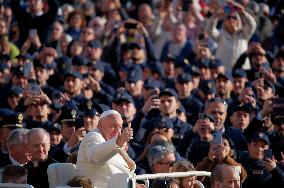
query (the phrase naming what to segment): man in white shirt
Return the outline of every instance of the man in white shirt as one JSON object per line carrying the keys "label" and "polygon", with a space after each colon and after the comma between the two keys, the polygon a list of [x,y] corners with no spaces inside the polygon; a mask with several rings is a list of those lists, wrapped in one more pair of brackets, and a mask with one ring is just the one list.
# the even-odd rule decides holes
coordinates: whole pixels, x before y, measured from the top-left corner
{"label": "man in white shirt", "polygon": [[129,173],[134,170],[136,166],[134,162],[130,159],[125,150],[125,146],[127,146],[127,142],[133,138],[133,130],[130,125],[122,130],[123,121],[120,114],[114,110],[107,110],[101,114],[100,119],[98,123],[98,127],[90,131],[81,142],[78,154],[77,163],[78,175],[87,177],[91,179],[95,187],[105,188],[110,186],[110,180],[114,174],[121,173]]}

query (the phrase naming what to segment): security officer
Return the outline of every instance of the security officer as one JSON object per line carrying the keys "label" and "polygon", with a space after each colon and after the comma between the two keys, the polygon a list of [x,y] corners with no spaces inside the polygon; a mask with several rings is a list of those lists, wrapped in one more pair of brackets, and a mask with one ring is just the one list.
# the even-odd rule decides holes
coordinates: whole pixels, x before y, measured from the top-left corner
{"label": "security officer", "polygon": [[33,63],[35,74],[36,80],[38,84],[44,93],[48,95],[51,99],[52,95],[52,93],[55,92],[55,89],[48,84],[47,81],[49,78],[48,68],[46,64],[41,63],[41,62],[37,60]]}
{"label": "security officer", "polygon": [[84,102],[86,100],[82,93],[82,86],[83,88],[82,80],[82,76],[80,73],[80,72],[75,71],[71,71],[67,73],[66,73],[64,77],[64,89],[67,94],[69,98],[75,101],[80,104]]}
{"label": "security officer", "polygon": [[58,119],[57,122],[61,124],[61,130],[63,138],[62,139],[60,143],[56,146],[52,148],[52,151],[50,151],[50,155],[55,159],[60,162],[65,162],[72,150],[72,149],[76,147],[84,137],[86,133],[82,119],[82,113],[78,108],[75,102],[74,101],[70,101],[62,107],[61,114]]}
{"label": "security officer", "polygon": [[18,113],[20,114],[10,114],[0,121],[0,141],[1,145],[0,156],[0,167],[4,167],[7,165],[11,164],[9,157],[7,145],[7,139],[10,132],[15,129],[19,128],[23,128],[23,121],[24,117],[22,113]]}
{"label": "security officer", "polygon": [[243,105],[239,105],[232,107],[232,112],[229,118],[231,119],[229,120],[233,128],[234,127],[242,130],[242,132],[247,128],[250,122],[250,120],[251,106],[249,104],[245,104]]}
{"label": "security officer", "polygon": [[192,92],[193,86],[192,79],[190,74],[184,73],[185,74],[181,74],[177,77],[177,81],[175,85],[175,86],[178,92],[180,103],[184,106],[186,110],[186,114],[188,121],[188,123],[193,124],[197,120],[198,116],[199,113],[202,112],[203,108],[203,104],[197,99],[191,95],[191,90]]}
{"label": "security officer", "polygon": [[143,104],[143,100],[142,91],[144,82],[143,79],[143,73],[141,68],[137,67],[135,67],[128,73],[125,86],[126,90],[131,94],[135,102],[135,105],[137,109],[139,109],[141,108]]}
{"label": "security officer", "polygon": [[272,151],[269,148],[269,139],[266,134],[261,132],[256,132],[258,133],[253,134],[248,145],[248,155],[242,159],[241,158],[241,163],[247,171],[248,175],[246,179],[243,184],[243,188],[252,188],[250,187],[264,188],[271,187],[280,188],[284,186],[284,168],[282,164],[278,164],[272,155]]}
{"label": "security officer", "polygon": [[233,89],[233,82],[232,84],[233,79],[230,73],[219,73],[216,79],[216,87],[217,95],[225,101],[226,101],[229,106],[233,103],[233,101],[231,97],[231,93]]}
{"label": "security officer", "polygon": [[92,99],[96,101],[96,103],[100,104],[100,103],[104,104],[111,105],[112,99],[113,96],[115,92],[113,88],[108,84],[106,84],[103,80],[105,70],[104,66],[102,62],[96,62],[95,64],[89,63],[87,65],[88,69],[88,73],[86,76],[89,83],[87,87],[91,89],[93,93]]}
{"label": "security officer", "polygon": [[234,70],[232,74],[233,78],[233,90],[231,95],[234,100],[236,101],[239,95],[245,87],[246,82],[248,81],[246,72],[242,69],[238,69]]}
{"label": "security officer", "polygon": [[284,113],[283,111],[279,111],[279,112],[271,114],[271,122],[273,123],[274,127],[274,132],[272,136],[270,137],[271,141],[271,147],[274,155],[277,161],[279,161],[283,160],[282,154],[283,156],[284,152]]}
{"label": "security officer", "polygon": [[[187,123],[182,121],[178,118],[177,111],[179,109],[180,103],[178,99],[178,95],[177,95],[176,91],[170,88],[165,88],[167,89],[162,90],[159,95],[160,101],[160,106],[159,108],[161,117],[167,119],[167,121],[172,121],[173,125],[174,134],[172,138],[174,145],[178,146],[185,133],[185,132],[190,131],[192,127],[191,125]],[[142,135],[138,135],[141,139],[146,139],[145,135],[145,129],[143,133],[143,131],[139,131],[138,134],[144,134],[142,137]],[[147,123],[147,121],[152,121],[145,118],[142,120],[142,124]],[[142,129],[143,129],[143,125],[142,125]]]}
{"label": "security officer", "polygon": [[99,108],[98,104],[96,103],[92,100],[88,100],[83,104],[84,122],[84,127],[87,132],[89,132],[91,130],[96,128],[98,123],[100,114],[97,108]]}

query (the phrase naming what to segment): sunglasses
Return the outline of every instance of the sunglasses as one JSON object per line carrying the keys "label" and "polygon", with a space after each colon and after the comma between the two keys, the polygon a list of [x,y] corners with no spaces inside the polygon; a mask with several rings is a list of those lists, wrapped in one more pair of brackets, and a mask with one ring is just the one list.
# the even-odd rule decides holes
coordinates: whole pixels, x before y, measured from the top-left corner
{"label": "sunglasses", "polygon": [[171,161],[169,162],[159,162],[159,164],[163,164],[168,165],[171,167],[173,167],[176,162],[177,161]]}

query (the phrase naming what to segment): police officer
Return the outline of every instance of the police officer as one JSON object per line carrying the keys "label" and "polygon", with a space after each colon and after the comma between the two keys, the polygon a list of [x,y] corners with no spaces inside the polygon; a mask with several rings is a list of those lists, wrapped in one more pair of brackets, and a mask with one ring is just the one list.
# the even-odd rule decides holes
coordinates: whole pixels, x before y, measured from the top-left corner
{"label": "police officer", "polygon": [[247,188],[256,187],[260,188],[271,187],[279,188],[284,186],[284,173],[283,169],[284,169],[282,164],[278,164],[272,155],[272,151],[268,149],[270,144],[268,136],[264,133],[260,132],[256,132],[258,133],[253,134],[248,145],[248,156],[244,157],[241,161],[241,163],[247,171],[248,175],[246,179],[243,184],[243,188]]}
{"label": "police officer", "polygon": [[7,165],[11,164],[11,163],[8,152],[7,144],[7,140],[8,136],[12,130],[19,128],[23,128],[23,121],[24,117],[22,113],[17,114],[13,113],[14,114],[8,114],[8,116],[4,117],[5,118],[1,120],[0,125],[0,141],[1,145],[0,156],[0,167],[4,167]]}
{"label": "police officer", "polygon": [[82,113],[78,108],[75,102],[74,101],[70,101],[62,107],[61,114],[58,119],[57,122],[61,124],[61,130],[63,138],[62,138],[60,143],[56,146],[52,148],[52,151],[50,151],[50,155],[55,159],[60,162],[65,162],[68,157],[73,150],[73,148],[77,148],[80,142],[84,137],[86,133],[85,129],[84,128],[84,123],[82,117]]}
{"label": "police officer", "polygon": [[[192,126],[189,124],[182,121],[178,118],[177,111],[179,109],[180,103],[178,99],[178,95],[177,95],[176,91],[170,88],[165,88],[167,89],[162,90],[159,95],[160,102],[160,106],[159,108],[161,117],[167,119],[167,121],[172,121],[173,125],[174,134],[172,138],[174,145],[179,145],[179,143],[183,137],[185,133],[186,132],[191,130]],[[152,121],[145,118],[144,118],[142,122],[142,124],[147,122],[148,121]],[[147,139],[143,136],[139,135],[140,139],[141,138]],[[145,133],[146,132],[142,133],[145,134]]]}
{"label": "police officer", "polygon": [[199,113],[202,112],[203,108],[203,106],[201,102],[197,99],[191,95],[191,90],[192,92],[193,86],[192,79],[190,74],[184,73],[185,74],[181,74],[177,77],[177,81],[175,85],[175,86],[178,92],[180,103],[185,107],[186,111],[186,115],[189,123],[192,124],[197,120],[198,116]]}

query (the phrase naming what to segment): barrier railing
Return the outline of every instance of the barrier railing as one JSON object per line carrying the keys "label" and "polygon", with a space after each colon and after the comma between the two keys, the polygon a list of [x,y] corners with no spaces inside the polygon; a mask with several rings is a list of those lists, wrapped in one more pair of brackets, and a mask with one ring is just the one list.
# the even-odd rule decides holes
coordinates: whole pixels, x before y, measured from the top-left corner
{"label": "barrier railing", "polygon": [[[130,188],[136,188],[136,181],[139,180],[146,180],[148,181],[144,181],[146,186],[149,187],[149,179],[153,179],[166,177],[175,178],[181,177],[196,176],[211,176],[211,172],[201,171],[190,171],[186,172],[182,172],[164,173],[152,174],[134,175],[133,177],[129,177],[130,183]],[[202,183],[199,182],[199,181],[196,183],[202,187],[203,187]]]}

